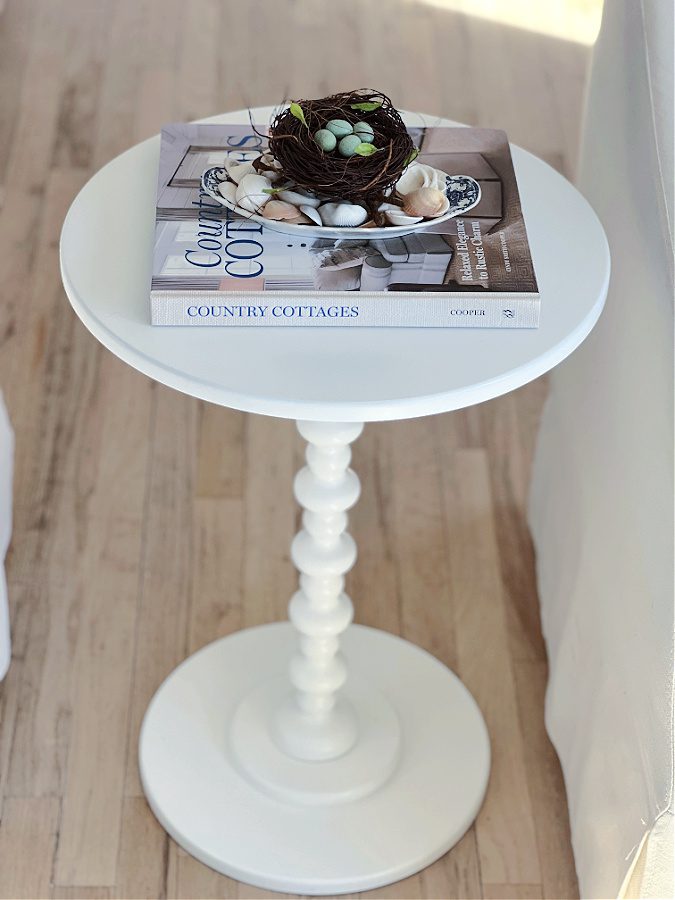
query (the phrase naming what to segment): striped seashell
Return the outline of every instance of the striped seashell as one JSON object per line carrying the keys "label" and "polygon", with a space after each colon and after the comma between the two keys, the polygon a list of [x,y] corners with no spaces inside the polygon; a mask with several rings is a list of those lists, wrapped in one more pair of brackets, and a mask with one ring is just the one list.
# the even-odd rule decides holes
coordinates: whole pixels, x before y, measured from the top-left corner
{"label": "striped seashell", "polygon": [[356,204],[331,202],[333,203],[326,203],[319,207],[319,212],[323,225],[327,226],[342,227],[357,227],[367,221],[368,217],[368,213],[365,208]]}

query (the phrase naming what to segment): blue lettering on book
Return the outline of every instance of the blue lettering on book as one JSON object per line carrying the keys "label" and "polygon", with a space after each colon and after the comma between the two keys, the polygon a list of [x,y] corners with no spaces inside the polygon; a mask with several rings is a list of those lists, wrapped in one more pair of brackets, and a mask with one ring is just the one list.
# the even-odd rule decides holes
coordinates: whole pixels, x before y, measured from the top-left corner
{"label": "blue lettering on book", "polygon": [[322,306],[307,306],[279,305],[272,308],[272,315],[275,317],[292,318],[342,318],[357,317],[359,313],[358,307],[354,306],[330,306],[326,307]]}
{"label": "blue lettering on book", "polygon": [[229,305],[194,305],[188,307],[187,314],[192,318],[198,317],[203,318],[252,318],[265,317],[269,306]]}
{"label": "blue lettering on book", "polygon": [[[228,147],[233,148],[240,148],[237,155],[240,162],[248,161],[251,156],[256,156],[262,146],[263,139],[260,135],[254,134],[244,136],[237,140],[232,136],[228,136],[227,143]],[[234,151],[228,150],[227,156],[234,155]]]}
{"label": "blue lettering on book", "polygon": [[[271,316],[275,318],[348,318],[359,316],[359,306],[277,305],[271,308]],[[264,318],[268,315],[269,306],[245,305],[204,305],[190,305],[186,311],[190,318]]]}
{"label": "blue lettering on book", "polygon": [[225,219],[222,218],[223,208],[212,200],[204,191],[200,190],[199,199],[191,204],[199,207],[199,216],[197,224],[197,249],[186,250],[184,255],[187,262],[201,268],[212,268],[222,265],[228,276],[239,278],[259,277],[264,269],[262,262],[257,258],[262,255],[264,248],[260,242],[249,238],[236,237],[243,233],[262,234],[262,225],[237,218],[232,218],[229,210],[225,208]]}

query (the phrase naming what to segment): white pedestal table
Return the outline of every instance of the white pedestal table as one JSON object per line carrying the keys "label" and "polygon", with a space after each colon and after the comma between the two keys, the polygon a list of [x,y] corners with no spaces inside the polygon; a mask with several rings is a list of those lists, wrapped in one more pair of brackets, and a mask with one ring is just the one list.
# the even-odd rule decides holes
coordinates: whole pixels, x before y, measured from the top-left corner
{"label": "white pedestal table", "polygon": [[[537,330],[312,328],[154,328],[149,325],[149,292],[159,140],[157,136],[120,155],[93,177],[73,203],[62,230],[61,259],[64,285],[77,315],[101,343],[135,369],[177,390],[232,409],[296,420],[307,445],[307,464],[295,478],[295,496],[304,509],[302,529],[292,543],[292,559],[300,573],[299,588],[289,604],[290,622],[264,625],[219,639],[185,660],[159,688],[146,713],[140,740],[140,767],[145,794],[158,820],[183,848],[218,871],[266,889],[312,894],[355,892],[397,881],[432,863],[460,839],[477,814],[488,783],[490,752],[487,731],[477,704],[458,678],[430,654],[395,636],[351,623],[353,606],[344,591],[344,576],[356,559],[355,543],[346,531],[348,510],[359,498],[359,477],[349,468],[350,446],[366,422],[416,417],[462,408],[516,389],[558,364],[586,338],[602,310],[609,278],[609,256],[602,228],[588,204],[568,182],[539,159],[514,146],[513,152],[542,299],[541,327]],[[210,121],[247,121],[239,111]],[[265,124],[272,110],[257,109],[255,119]]]}

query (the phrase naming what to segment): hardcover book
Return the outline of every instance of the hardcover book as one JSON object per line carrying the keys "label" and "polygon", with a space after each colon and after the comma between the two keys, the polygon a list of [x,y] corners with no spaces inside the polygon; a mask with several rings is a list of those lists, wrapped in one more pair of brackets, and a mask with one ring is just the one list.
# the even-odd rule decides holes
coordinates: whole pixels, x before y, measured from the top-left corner
{"label": "hardcover book", "polygon": [[307,235],[289,235],[245,218],[219,204],[201,189],[201,175],[208,167],[223,166],[227,160],[247,161],[265,149],[266,139],[249,125],[173,124],[162,129],[151,294],[151,322],[157,326],[382,326],[535,328],[539,323],[540,298],[507,137],[504,131],[478,128],[421,127],[408,129],[420,152],[418,159],[450,174],[470,175],[481,185],[481,200],[466,216],[458,216],[403,237],[354,240],[317,238],[307,225]]}

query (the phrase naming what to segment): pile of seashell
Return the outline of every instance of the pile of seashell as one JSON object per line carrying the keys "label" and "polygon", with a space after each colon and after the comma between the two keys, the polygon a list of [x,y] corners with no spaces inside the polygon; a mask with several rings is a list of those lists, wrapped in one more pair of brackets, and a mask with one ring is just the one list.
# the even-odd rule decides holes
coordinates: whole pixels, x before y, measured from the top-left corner
{"label": "pile of seashell", "polygon": [[[250,161],[225,163],[218,189],[221,196],[243,214],[257,214],[271,220],[284,221],[289,224],[299,224],[338,227],[376,227],[364,206],[346,201],[333,202],[287,183],[281,184],[285,179],[275,158],[267,152]],[[445,172],[418,162],[412,162],[402,174],[391,193],[389,200],[380,205],[380,211],[388,224],[394,226],[406,226],[442,216],[449,210],[450,202],[446,192],[449,176]]]}

